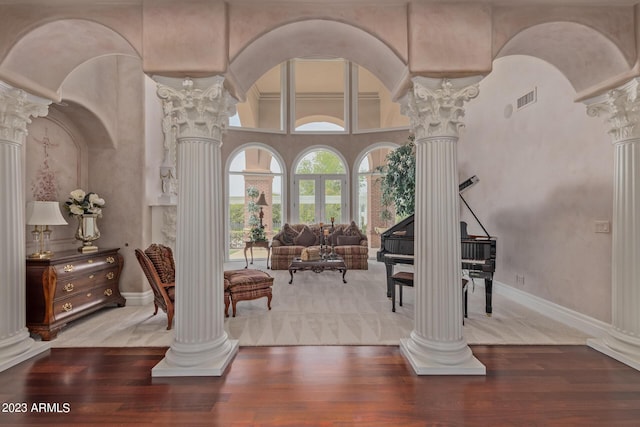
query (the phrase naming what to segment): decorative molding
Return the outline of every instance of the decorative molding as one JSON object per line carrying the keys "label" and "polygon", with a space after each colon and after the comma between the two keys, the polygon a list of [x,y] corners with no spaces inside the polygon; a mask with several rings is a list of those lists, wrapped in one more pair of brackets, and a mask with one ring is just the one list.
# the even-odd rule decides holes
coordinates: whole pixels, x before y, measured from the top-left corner
{"label": "decorative molding", "polygon": [[461,120],[464,115],[464,103],[478,96],[479,92],[479,84],[477,83],[459,89],[455,87],[452,81],[448,79],[442,79],[439,84],[439,88],[432,88],[431,80],[421,77],[414,77],[412,81],[413,85],[410,89],[407,96],[402,105],[402,113],[409,116],[412,128],[416,136],[416,140],[432,136],[440,136],[459,137],[459,131],[464,125]]}
{"label": "decorative molding", "polygon": [[161,230],[163,237],[164,244],[172,248],[175,248],[176,242],[176,234],[177,212],[177,206],[167,206],[163,208],[163,218]]}
{"label": "decorative molding", "polygon": [[[521,305],[546,316],[554,320],[576,329],[593,337],[605,337],[611,325],[586,315],[572,310],[518,289],[501,282],[494,280],[493,285],[493,291]],[[484,280],[474,282],[477,291],[484,293]]]}
{"label": "decorative molding", "polygon": [[203,137],[208,139],[221,140],[228,127],[229,118],[235,114],[235,100],[224,87],[224,77],[216,76],[210,86],[203,90],[195,88],[193,80],[189,78],[184,79],[182,83],[182,89],[178,90],[163,84],[158,84],[157,94],[165,103],[165,118],[169,117],[170,128],[175,128],[177,138],[196,137]]}
{"label": "decorative molding", "polygon": [[21,89],[17,89],[0,81],[0,140],[6,141],[23,146],[28,133],[27,126],[31,121],[31,117],[37,117],[46,116],[48,112],[48,106],[52,101],[31,95]]}
{"label": "decorative molding", "polygon": [[[141,292],[121,292],[121,294],[126,300],[127,306],[144,306],[152,303],[154,299],[154,295],[152,290],[148,289],[147,291]],[[149,285],[146,281],[144,284],[145,287],[149,287]]]}
{"label": "decorative molding", "polygon": [[637,126],[640,121],[640,79],[636,78],[617,88],[609,91],[604,95],[593,99],[587,102],[587,114],[592,117],[607,116],[607,121],[610,126],[609,134],[611,135],[614,143],[622,142],[627,140],[640,138],[640,126]]}

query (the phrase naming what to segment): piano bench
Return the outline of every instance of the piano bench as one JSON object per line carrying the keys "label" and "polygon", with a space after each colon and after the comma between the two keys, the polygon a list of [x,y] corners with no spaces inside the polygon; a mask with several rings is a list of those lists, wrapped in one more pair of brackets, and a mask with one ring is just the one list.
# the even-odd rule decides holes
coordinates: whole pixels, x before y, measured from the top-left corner
{"label": "piano bench", "polygon": [[[414,277],[412,272],[401,271],[394,274],[391,277],[393,281],[394,287],[392,294],[392,312],[395,312],[395,301],[396,299],[395,286],[399,284],[400,288],[399,305],[402,306],[403,286],[409,286],[413,287],[413,281]],[[468,280],[463,277],[462,282],[463,310],[463,325],[464,323],[464,318],[468,318]]]}
{"label": "piano bench", "polygon": [[400,287],[399,305],[402,306],[403,294],[403,286],[413,286],[413,272],[400,271],[392,275],[391,278],[393,282],[392,303],[392,312],[395,312],[396,289],[396,285],[399,285]]}

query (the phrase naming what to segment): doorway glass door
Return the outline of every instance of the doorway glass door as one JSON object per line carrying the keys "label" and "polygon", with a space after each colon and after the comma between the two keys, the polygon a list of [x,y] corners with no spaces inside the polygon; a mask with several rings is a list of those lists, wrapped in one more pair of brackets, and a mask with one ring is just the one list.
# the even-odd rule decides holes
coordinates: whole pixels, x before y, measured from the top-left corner
{"label": "doorway glass door", "polygon": [[331,218],[335,219],[336,223],[342,223],[343,189],[343,179],[325,178],[321,178],[323,182],[324,193],[323,208],[323,214],[321,218],[323,218],[325,223],[330,223]]}
{"label": "doorway glass door", "polygon": [[307,224],[315,223],[318,216],[317,208],[318,208],[316,185],[316,179],[299,179],[297,182],[297,196],[299,210],[298,211],[299,222]]}
{"label": "doorway glass door", "polygon": [[308,224],[313,224],[321,222],[328,224],[333,216],[336,224],[344,222],[343,214],[346,210],[346,195],[344,189],[346,186],[346,178],[342,177],[315,175],[317,176],[309,176],[299,177],[294,181],[294,185],[296,193],[295,199],[297,202],[294,206],[294,216],[298,222]]}

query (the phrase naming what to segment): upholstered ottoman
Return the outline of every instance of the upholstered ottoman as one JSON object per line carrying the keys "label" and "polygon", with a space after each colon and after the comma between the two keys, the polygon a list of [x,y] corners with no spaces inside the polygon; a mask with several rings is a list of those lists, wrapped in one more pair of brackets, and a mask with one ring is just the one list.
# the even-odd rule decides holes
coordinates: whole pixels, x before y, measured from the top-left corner
{"label": "upholstered ottoman", "polygon": [[[251,300],[263,297],[268,297],[267,305],[269,310],[271,309],[272,291],[272,287],[274,278],[270,276],[266,273],[258,270],[248,269],[232,270],[224,272],[225,286],[225,292],[229,292],[232,308],[232,316],[235,317],[236,313],[236,305],[238,301],[247,300]],[[225,314],[228,318],[228,306],[225,306]]]}

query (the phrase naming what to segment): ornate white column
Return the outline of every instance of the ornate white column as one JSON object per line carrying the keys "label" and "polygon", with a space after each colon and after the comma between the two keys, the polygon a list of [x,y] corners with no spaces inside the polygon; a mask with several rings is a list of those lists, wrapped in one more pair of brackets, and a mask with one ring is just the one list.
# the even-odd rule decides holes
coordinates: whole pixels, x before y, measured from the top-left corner
{"label": "ornate white column", "polygon": [[[235,112],[235,103],[223,85],[224,77],[217,77],[196,82],[184,78],[181,91],[168,86],[160,85],[158,91],[159,98],[172,102],[172,108],[164,111],[173,117],[177,126],[178,162],[178,192],[175,257],[176,273],[175,338],[165,357],[152,371],[152,376],[221,376],[228,365],[238,351],[238,340],[229,340],[223,328],[224,317],[223,282],[223,256],[224,246],[222,174],[221,155],[222,136],[228,124],[228,118]],[[197,88],[196,83],[203,84],[203,89]]]}
{"label": "ornate white column", "polygon": [[474,357],[463,336],[462,313],[461,267],[457,155],[458,130],[463,126],[461,119],[464,114],[463,104],[479,94],[478,84],[469,85],[469,80],[460,80],[456,85],[450,80],[415,77],[402,112],[409,116],[415,137],[416,155],[415,254],[414,270],[415,306],[415,327],[409,338],[401,339],[401,350],[418,375],[486,375],[485,366]]}
{"label": "ornate white column", "polygon": [[588,345],[640,371],[640,79],[636,78],[624,85],[588,102],[587,113],[591,116],[604,115],[611,127],[610,133],[614,146],[614,194],[612,235],[612,324],[606,337],[588,340]]}
{"label": "ornate white column", "polygon": [[49,342],[36,342],[31,338],[26,325],[26,291],[25,276],[26,272],[24,172],[23,146],[27,133],[27,124],[31,123],[30,117],[46,116],[51,101],[32,96],[23,91],[0,82],[0,210],[0,269],[0,372],[7,369],[50,348]]}

